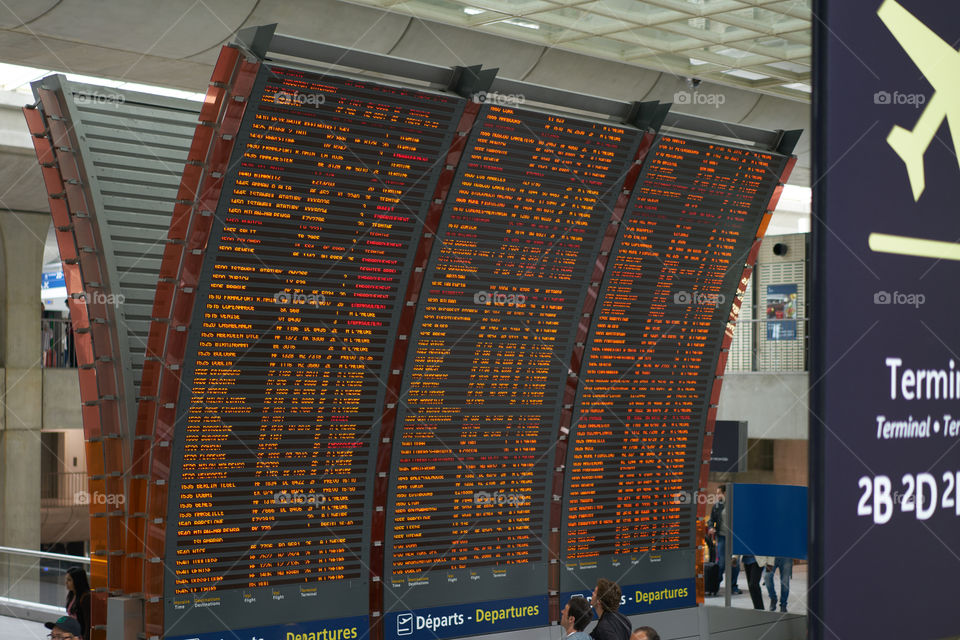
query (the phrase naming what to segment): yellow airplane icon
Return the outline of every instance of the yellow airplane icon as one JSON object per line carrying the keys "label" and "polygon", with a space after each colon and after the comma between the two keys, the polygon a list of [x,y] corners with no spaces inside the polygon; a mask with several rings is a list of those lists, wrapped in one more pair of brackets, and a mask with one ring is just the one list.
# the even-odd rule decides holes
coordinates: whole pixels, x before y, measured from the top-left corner
{"label": "yellow airplane icon", "polygon": [[920,71],[935,88],[935,92],[912,131],[894,125],[886,140],[905,163],[915,202],[919,199],[925,188],[924,155],[945,118],[949,122],[954,149],[960,152],[960,53],[894,0],[886,0],[876,13],[897,40]]}

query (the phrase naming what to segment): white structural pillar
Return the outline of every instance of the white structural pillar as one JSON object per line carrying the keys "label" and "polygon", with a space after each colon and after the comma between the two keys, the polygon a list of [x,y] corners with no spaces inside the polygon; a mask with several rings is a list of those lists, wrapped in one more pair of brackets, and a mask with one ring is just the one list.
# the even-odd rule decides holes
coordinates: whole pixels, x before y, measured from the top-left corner
{"label": "white structural pillar", "polygon": [[[40,543],[41,429],[42,423],[41,308],[40,288],[44,243],[50,223],[49,213],[22,213],[0,210],[0,362],[0,400],[2,404],[0,411],[0,545],[19,548],[38,549]],[[23,583],[37,583],[24,576]]]}

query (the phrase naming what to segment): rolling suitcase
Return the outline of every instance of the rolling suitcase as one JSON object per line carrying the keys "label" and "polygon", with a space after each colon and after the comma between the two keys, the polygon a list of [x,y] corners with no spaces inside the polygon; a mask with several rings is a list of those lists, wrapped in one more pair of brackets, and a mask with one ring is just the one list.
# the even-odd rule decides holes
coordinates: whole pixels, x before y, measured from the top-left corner
{"label": "rolling suitcase", "polygon": [[705,562],[703,566],[704,568],[704,591],[706,595],[715,595],[719,592],[721,577],[718,564],[714,562]]}

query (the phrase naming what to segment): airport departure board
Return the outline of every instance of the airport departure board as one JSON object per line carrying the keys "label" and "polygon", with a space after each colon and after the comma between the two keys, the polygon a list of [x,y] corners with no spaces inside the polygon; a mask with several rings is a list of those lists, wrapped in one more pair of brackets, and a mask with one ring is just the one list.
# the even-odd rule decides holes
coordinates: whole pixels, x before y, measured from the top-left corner
{"label": "airport departure board", "polygon": [[[638,129],[506,104],[471,104],[459,96],[262,64],[246,108],[209,236],[187,338],[170,474],[163,629],[170,640],[218,640],[224,629],[258,638],[418,640],[474,635],[550,625],[550,591],[589,593],[599,576],[615,578],[624,586],[624,613],[695,605],[694,500],[706,415],[723,333],[756,231],[787,157],[671,136],[645,137]],[[561,553],[560,580],[550,569],[550,548]],[[567,437],[565,465],[557,470],[556,446]],[[559,514],[561,532],[549,530]]]}
{"label": "airport departure board", "polygon": [[290,623],[281,630],[339,639],[364,637],[368,624],[368,565],[371,464],[395,327],[422,221],[434,193],[441,158],[445,157],[465,101],[461,98],[263,65],[240,130],[208,243],[189,336],[171,476],[165,611],[166,637],[220,637],[220,629],[261,629]]}
{"label": "airport departure board", "polygon": [[[485,602],[507,598],[518,611],[525,604],[528,612],[514,616],[514,626],[546,625],[547,529],[552,446],[558,435],[559,412],[578,323],[600,242],[641,139],[636,130],[494,104],[481,109],[449,195],[421,292],[415,333],[408,357],[392,461],[390,502],[387,509],[386,635],[403,634],[392,621],[422,609],[471,602],[457,621],[429,631],[441,637],[510,628],[481,624]],[[456,607],[436,610],[455,621]]]}
{"label": "airport departure board", "polygon": [[561,592],[589,591],[599,577],[617,576],[624,589],[624,612],[641,612],[649,606],[649,593],[664,593],[660,608],[694,605],[695,495],[704,429],[721,341],[735,294],[760,223],[787,160],[783,156],[662,135],[648,157],[646,168],[635,190],[605,275],[582,366],[567,457],[562,540]]}

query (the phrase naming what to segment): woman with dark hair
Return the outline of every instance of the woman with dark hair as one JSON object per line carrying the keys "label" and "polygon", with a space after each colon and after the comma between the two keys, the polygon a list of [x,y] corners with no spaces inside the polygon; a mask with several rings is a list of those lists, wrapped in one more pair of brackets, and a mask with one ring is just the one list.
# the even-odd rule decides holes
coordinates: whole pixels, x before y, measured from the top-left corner
{"label": "woman with dark hair", "polygon": [[65,582],[68,592],[66,603],[66,611],[69,616],[76,619],[82,630],[82,640],[90,640],[91,589],[85,571],[79,567],[71,567],[67,572]]}

